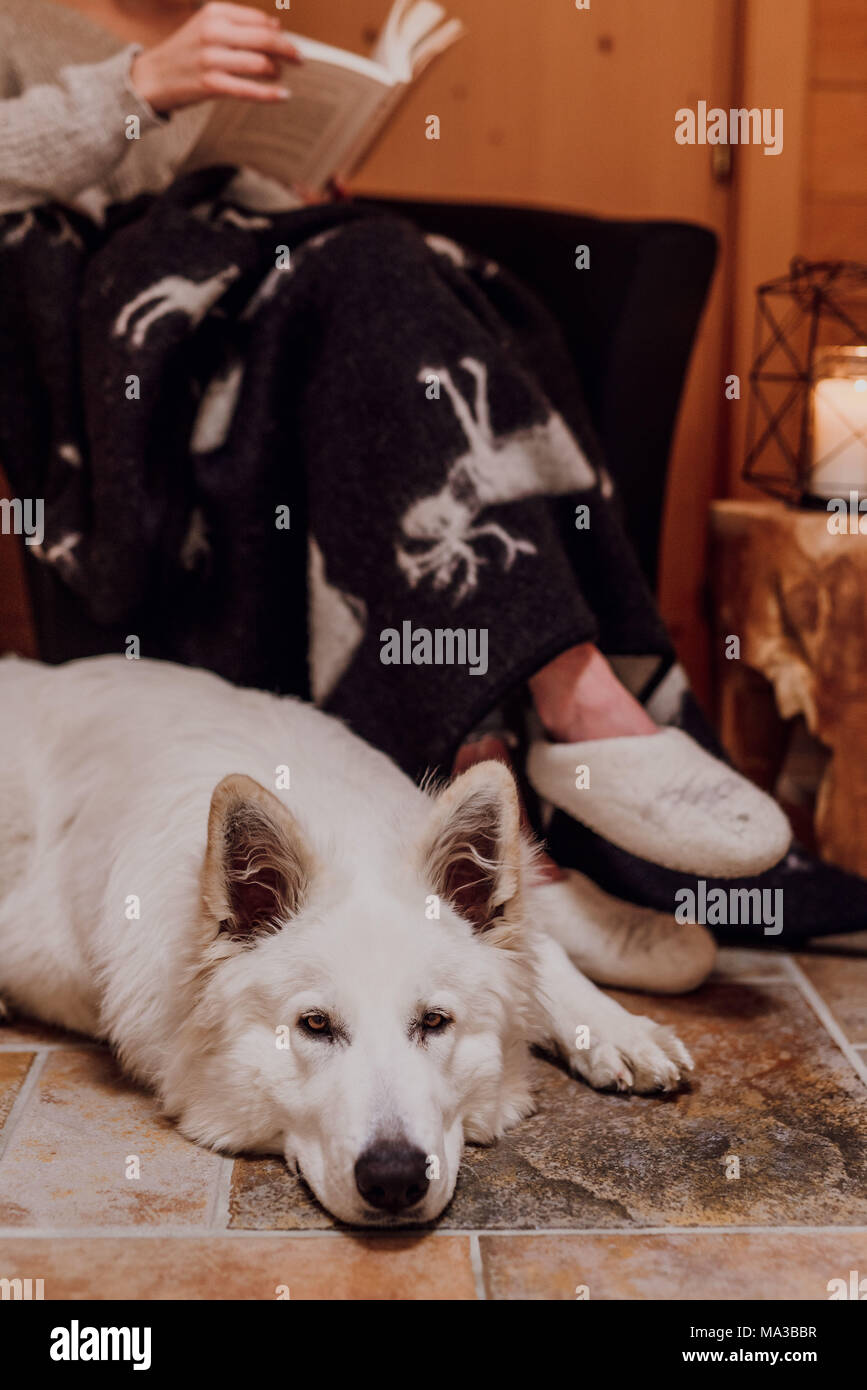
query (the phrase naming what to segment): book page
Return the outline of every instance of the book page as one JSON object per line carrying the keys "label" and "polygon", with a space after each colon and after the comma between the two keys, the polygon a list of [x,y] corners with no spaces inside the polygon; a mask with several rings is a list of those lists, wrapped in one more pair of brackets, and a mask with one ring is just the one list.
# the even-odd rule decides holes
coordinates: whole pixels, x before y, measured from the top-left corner
{"label": "book page", "polygon": [[374,60],[390,71],[399,82],[406,83],[412,82],[437,54],[449,47],[465,34],[465,27],[459,19],[447,19],[445,8],[436,0],[395,0],[373,53]]}
{"label": "book page", "polygon": [[[350,64],[320,61],[310,56],[302,66],[288,65],[281,74],[291,94],[286,103],[262,105],[224,101],[217,104],[213,114],[184,167],[190,169],[216,163],[244,164],[286,185],[295,185],[317,191],[323,188],[339,167],[347,151],[355,145],[393,87],[391,77],[378,66],[361,58]],[[342,57],[338,52],[300,39],[298,47],[322,49]]]}

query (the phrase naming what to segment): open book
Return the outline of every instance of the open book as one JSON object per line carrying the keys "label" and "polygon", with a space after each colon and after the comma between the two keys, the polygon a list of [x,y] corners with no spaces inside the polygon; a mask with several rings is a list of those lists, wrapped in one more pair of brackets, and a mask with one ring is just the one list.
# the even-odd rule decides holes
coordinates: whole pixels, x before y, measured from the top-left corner
{"label": "open book", "polygon": [[217,162],[248,166],[281,183],[320,192],[336,177],[347,177],[357,168],[381,133],[408,86],[439,55],[466,32],[460,19],[446,20],[444,8],[434,0],[396,0],[370,59],[296,35],[290,35],[305,61],[302,65],[286,65],[282,75],[291,95],[282,106],[228,101],[217,102],[187,161],[187,168]]}

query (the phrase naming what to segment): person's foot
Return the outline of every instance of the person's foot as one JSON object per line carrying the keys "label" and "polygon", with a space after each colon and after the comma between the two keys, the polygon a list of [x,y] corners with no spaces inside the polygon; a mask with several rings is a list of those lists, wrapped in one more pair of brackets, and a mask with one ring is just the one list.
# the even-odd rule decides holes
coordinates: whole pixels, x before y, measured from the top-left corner
{"label": "person's foot", "polygon": [[640,704],[622,684],[601,652],[589,642],[562,653],[530,679],[529,686],[536,710],[548,736],[557,742],[568,743],[635,735],[647,735],[659,732],[658,727]]}
{"label": "person's foot", "polygon": [[775,801],[682,732],[672,727],[660,729],[620,682],[602,654],[590,643],[570,648],[538,672],[529,683],[538,716],[548,737],[531,741],[527,761],[527,778],[537,795],[636,857],[677,871],[706,876],[735,877],[763,872],[781,860],[791,840],[791,827]]}
{"label": "person's foot", "polygon": [[696,924],[679,924],[670,912],[655,911],[612,896],[584,875],[572,869],[561,882],[540,884],[534,893],[538,914],[548,932],[560,943],[580,971],[597,984],[657,994],[680,994],[693,991],[707,979],[716,961],[716,943],[706,927]]}
{"label": "person's foot", "polygon": [[679,728],[666,727],[650,737],[640,735],[565,743],[541,739],[530,742],[525,770],[531,787],[542,798],[615,845],[652,864],[699,877],[739,877],[763,872],[783,859],[791,841],[791,828],[778,803],[730,766],[711,755]]}

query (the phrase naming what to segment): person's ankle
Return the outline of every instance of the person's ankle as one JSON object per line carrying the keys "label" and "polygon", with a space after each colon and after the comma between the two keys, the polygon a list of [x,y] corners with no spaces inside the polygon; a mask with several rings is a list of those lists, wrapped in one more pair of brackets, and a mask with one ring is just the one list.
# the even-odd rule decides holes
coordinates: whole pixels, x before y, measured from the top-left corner
{"label": "person's ankle", "polygon": [[531,678],[529,684],[536,711],[549,737],[557,742],[573,742],[614,737],[647,735],[658,732],[658,727],[639,703],[618,680],[606,659],[592,644],[583,644],[564,652]]}

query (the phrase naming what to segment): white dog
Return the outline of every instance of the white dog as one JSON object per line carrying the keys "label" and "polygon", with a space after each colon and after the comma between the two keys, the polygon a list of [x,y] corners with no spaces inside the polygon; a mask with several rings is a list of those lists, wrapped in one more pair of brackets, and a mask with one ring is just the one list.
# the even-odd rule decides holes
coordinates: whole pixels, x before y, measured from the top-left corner
{"label": "white dog", "polygon": [[331,718],[295,700],[232,687],[210,673],[118,656],[93,658],[54,669],[15,658],[0,660],[0,996],[26,1013],[110,1041],[128,1071],[155,1091],[187,1137],[223,1150],[284,1154],[330,1211],[347,1222],[369,1224],[431,1220],[452,1197],[464,1140],[490,1142],[533,1109],[526,1071],[529,1043],[556,1049],[592,1086],[647,1091],[674,1088],[693,1063],[673,1033],[623,1009],[580,975],[545,927],[545,888],[533,883],[533,849],[522,840],[514,781],[505,767],[493,761],[472,767],[437,796],[420,790],[391,763]]}

